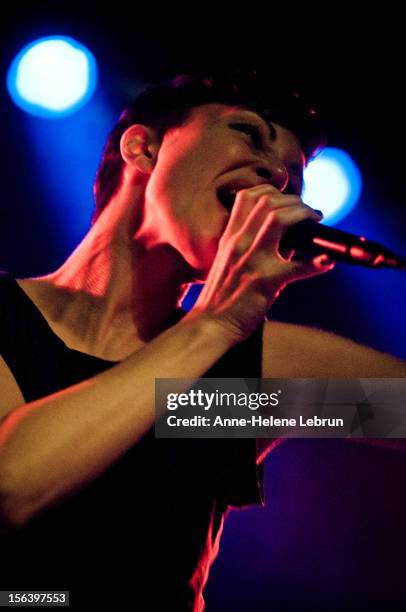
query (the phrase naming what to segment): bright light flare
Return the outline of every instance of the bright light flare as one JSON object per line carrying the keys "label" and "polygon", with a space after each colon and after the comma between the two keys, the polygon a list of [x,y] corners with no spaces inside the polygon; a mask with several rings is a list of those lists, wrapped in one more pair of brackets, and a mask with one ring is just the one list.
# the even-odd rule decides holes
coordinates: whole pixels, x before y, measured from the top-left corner
{"label": "bright light flare", "polygon": [[95,59],[91,52],[84,46],[72,38],[63,36],[40,38],[24,47],[12,62],[7,75],[7,88],[14,103],[27,112],[36,115],[49,118],[57,118],[73,113],[85,104],[94,92],[97,82],[97,67]]}
{"label": "bright light flare", "polygon": [[362,181],[361,174],[356,164],[348,154],[340,149],[327,147],[310,162],[304,172],[304,188],[302,192],[302,198],[304,202],[314,208],[322,211],[324,215],[324,222],[335,223],[342,219],[353,209],[359,198],[362,187]]}

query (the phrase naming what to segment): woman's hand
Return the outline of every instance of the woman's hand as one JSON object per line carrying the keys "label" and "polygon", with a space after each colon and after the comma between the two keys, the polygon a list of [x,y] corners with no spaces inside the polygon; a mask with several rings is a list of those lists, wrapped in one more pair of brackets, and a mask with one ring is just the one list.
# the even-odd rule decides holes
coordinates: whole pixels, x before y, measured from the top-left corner
{"label": "woman's hand", "polygon": [[332,269],[335,265],[324,255],[319,256],[310,261],[292,261],[293,251],[282,255],[279,249],[281,240],[288,228],[306,219],[320,221],[321,216],[308,206],[303,203],[299,196],[284,194],[270,184],[264,184],[239,191],[227,226],[219,244],[219,248],[203,289],[191,313],[203,313],[218,321],[237,342],[249,336],[258,326],[283,288],[289,283],[323,273]]}

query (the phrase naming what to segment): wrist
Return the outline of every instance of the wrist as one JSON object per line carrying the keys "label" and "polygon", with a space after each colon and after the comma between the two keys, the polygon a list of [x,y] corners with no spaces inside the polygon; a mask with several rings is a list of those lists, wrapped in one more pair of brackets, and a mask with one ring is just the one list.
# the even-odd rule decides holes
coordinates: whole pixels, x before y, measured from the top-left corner
{"label": "wrist", "polygon": [[223,348],[225,352],[240,341],[244,339],[240,329],[230,323],[225,316],[217,313],[193,309],[181,320],[186,324],[194,326],[198,332],[204,338],[205,342],[209,342],[213,343],[217,346]]}

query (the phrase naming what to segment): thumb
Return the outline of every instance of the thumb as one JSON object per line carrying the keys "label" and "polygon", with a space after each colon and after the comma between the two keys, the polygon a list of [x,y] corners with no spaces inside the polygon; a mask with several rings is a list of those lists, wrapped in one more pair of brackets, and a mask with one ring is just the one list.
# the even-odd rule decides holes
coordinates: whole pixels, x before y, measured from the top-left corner
{"label": "thumb", "polygon": [[322,254],[308,261],[298,260],[289,262],[291,265],[291,270],[287,276],[286,282],[293,282],[297,280],[308,278],[322,274],[334,269],[335,265],[335,262],[331,260],[329,256],[325,254]]}

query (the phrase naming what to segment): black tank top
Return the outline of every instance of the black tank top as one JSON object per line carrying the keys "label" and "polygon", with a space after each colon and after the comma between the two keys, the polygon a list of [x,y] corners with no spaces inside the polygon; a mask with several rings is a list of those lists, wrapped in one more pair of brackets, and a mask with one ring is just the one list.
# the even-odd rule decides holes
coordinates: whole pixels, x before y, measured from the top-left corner
{"label": "black tank top", "polygon": [[[109,604],[119,610],[119,604],[142,610],[159,609],[182,611],[202,609],[202,592],[209,568],[217,552],[223,517],[228,507],[262,503],[262,467],[255,464],[255,440],[154,439],[153,429],[99,477],[70,499],[32,519],[26,526],[1,538],[1,589],[70,590],[71,606]],[[12,372],[27,402],[43,397],[91,377],[115,364],[69,348],[55,335],[42,315],[11,275],[0,272],[0,353]],[[261,377],[262,325],[250,338],[231,349],[206,373],[205,377]],[[141,594],[150,598],[150,604],[141,604]]]}

